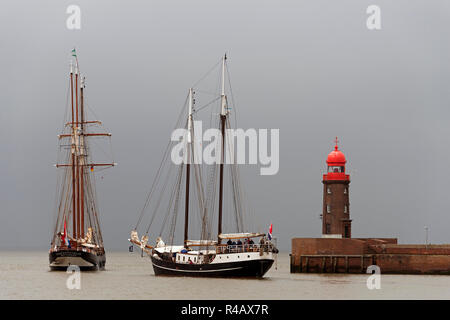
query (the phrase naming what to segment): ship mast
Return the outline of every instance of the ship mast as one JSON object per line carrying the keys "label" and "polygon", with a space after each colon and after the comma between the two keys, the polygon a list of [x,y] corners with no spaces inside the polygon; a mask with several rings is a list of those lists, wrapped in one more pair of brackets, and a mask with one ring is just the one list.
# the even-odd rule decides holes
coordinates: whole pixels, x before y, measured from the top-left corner
{"label": "ship mast", "polygon": [[71,136],[72,136],[71,146],[72,168],[72,204],[73,226],[73,238],[77,240],[77,231],[76,210],[76,194],[75,196],[76,189],[76,185],[75,164],[76,160],[75,149],[75,122],[73,96],[74,91],[73,84],[73,64],[71,60],[70,66],[71,100],[71,108],[72,132]]}
{"label": "ship mast", "polygon": [[191,87],[189,90],[189,99],[188,122],[188,131],[187,135],[186,156],[186,187],[185,210],[185,215],[184,238],[184,244],[186,244],[188,237],[189,210],[189,198],[190,176],[190,151],[192,142],[191,131],[192,133],[192,128],[193,100],[193,90]]}
{"label": "ship mast", "polygon": [[223,200],[223,183],[224,163],[225,155],[224,157],[225,149],[225,130],[226,122],[228,111],[226,106],[225,83],[225,69],[226,53],[222,60],[222,80],[221,103],[221,112],[220,116],[221,124],[222,146],[221,154],[220,171],[219,199],[219,205],[218,228],[218,244],[222,243],[221,242],[220,235],[222,232],[222,222]]}
{"label": "ship mast", "polygon": [[80,203],[81,225],[80,224],[81,230],[81,238],[84,238],[84,225],[85,227],[84,218],[84,164],[85,160],[84,137],[83,138],[84,132],[84,92],[84,88],[85,84],[84,77],[80,75],[80,79],[81,83],[80,88],[80,113],[81,117],[80,128],[80,158],[79,157],[80,163],[80,194],[81,201]]}
{"label": "ship mast", "polygon": [[81,233],[80,210],[80,179],[79,174],[80,174],[79,170],[80,166],[79,159],[79,102],[78,98],[79,93],[78,88],[78,83],[79,73],[78,66],[78,62],[76,59],[75,72],[75,112],[76,118],[74,134],[75,134],[75,159],[76,165],[75,169],[76,173],[76,201],[77,207],[76,211],[77,229],[77,239],[80,238]]}
{"label": "ship mast", "polygon": [[79,71],[78,61],[75,49],[72,49],[72,56],[75,57],[75,64],[71,60],[70,65],[71,115],[71,122],[67,123],[71,125],[71,132],[66,134],[59,134],[58,139],[71,138],[71,158],[69,163],[56,164],[56,168],[67,167],[71,167],[72,177],[72,202],[71,206],[72,214],[72,236],[75,241],[85,237],[85,183],[89,184],[89,180],[85,180],[85,167],[90,167],[92,171],[94,167],[105,166],[114,166],[118,164],[114,163],[88,163],[87,158],[85,141],[85,137],[108,136],[112,135],[109,133],[84,133],[85,128],[84,124],[93,123],[101,123],[98,121],[86,121],[84,111],[84,97],[85,79],[81,75]]}

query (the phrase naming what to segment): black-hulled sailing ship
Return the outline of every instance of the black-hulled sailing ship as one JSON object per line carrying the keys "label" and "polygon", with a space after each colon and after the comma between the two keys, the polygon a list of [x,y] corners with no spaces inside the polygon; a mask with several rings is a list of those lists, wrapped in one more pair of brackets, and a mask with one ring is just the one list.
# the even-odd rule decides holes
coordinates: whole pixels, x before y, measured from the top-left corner
{"label": "black-hulled sailing ship", "polygon": [[[173,153],[174,147],[173,138],[168,144],[145,204],[135,228],[131,232],[129,241],[133,244],[130,249],[135,245],[150,256],[155,275],[165,275],[207,277],[263,277],[275,261],[278,250],[267,234],[244,228],[244,212],[242,187],[239,181],[239,171],[237,165],[225,163],[226,148],[230,146],[230,137],[226,137],[230,125],[228,101],[226,91],[226,55],[216,64],[215,68],[221,65],[220,92],[204,105],[197,108],[194,95],[198,89],[191,88],[175,128],[185,127],[186,135],[178,141],[184,142],[183,152],[184,162],[173,164],[169,156]],[[221,158],[216,163],[202,166],[202,161],[197,161],[202,156],[201,133],[197,132],[194,118],[199,112],[215,102],[219,108],[210,113],[211,125],[220,131],[217,148]],[[180,245],[175,244],[177,213],[183,209],[184,201],[184,238]],[[162,227],[154,245],[149,245],[149,231],[161,212],[166,214],[161,216]],[[137,229],[141,224],[146,210],[152,211],[150,221],[143,236],[139,238]],[[192,227],[196,228],[199,235],[196,241],[190,237]],[[229,213],[225,221],[232,222],[233,226],[224,225],[225,211]],[[197,217],[199,223],[193,223],[193,216]],[[225,171],[229,172],[229,180],[225,176]],[[164,239],[164,230],[166,230],[166,243]],[[181,235],[181,227],[177,231]],[[165,209],[162,203],[167,203]]]}
{"label": "black-hulled sailing ship", "polygon": [[69,93],[65,123],[62,133],[58,136],[59,142],[59,154],[56,166],[59,170],[57,197],[57,216],[49,253],[50,270],[66,270],[70,265],[77,266],[82,270],[104,270],[106,259],[99,219],[99,212],[96,198],[94,169],[114,166],[114,163],[92,163],[92,148],[89,143],[89,139],[95,137],[110,137],[111,133],[93,132],[102,128],[101,122],[86,119],[85,79],[80,73],[77,54],[73,48],[71,57],[76,60],[70,62]]}

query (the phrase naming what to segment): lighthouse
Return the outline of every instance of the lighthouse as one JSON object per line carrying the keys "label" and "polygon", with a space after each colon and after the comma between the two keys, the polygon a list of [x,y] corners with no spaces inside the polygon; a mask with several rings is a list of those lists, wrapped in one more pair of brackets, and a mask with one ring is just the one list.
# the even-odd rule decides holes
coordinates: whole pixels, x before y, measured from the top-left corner
{"label": "lighthouse", "polygon": [[434,245],[398,245],[398,238],[370,237],[351,238],[351,225],[349,201],[349,193],[350,175],[346,174],[346,158],[338,146],[338,141],[336,136],[334,150],[329,153],[326,161],[327,165],[327,171],[323,176],[323,202],[322,225],[322,238],[292,238],[292,250],[290,256],[290,273],[365,273],[370,271],[370,267],[377,266],[386,274],[450,274],[450,245],[446,244]]}
{"label": "lighthouse", "polygon": [[350,175],[346,174],[346,159],[344,154],[338,149],[338,140],[336,136],[334,150],[330,152],[326,160],[327,166],[327,173],[323,175],[323,202],[322,225],[322,238],[351,238],[351,225],[349,199],[349,193]]}

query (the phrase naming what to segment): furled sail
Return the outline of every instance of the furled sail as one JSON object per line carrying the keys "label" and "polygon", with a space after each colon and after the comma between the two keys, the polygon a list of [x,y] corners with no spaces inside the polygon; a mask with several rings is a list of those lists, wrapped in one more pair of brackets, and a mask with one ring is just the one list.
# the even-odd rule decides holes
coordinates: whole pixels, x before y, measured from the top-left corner
{"label": "furled sail", "polygon": [[259,233],[229,233],[227,234],[220,234],[219,237],[221,239],[234,239],[249,238],[265,236],[265,234]]}
{"label": "furled sail", "polygon": [[187,240],[186,243],[187,246],[212,246],[217,245],[217,241],[215,240]]}

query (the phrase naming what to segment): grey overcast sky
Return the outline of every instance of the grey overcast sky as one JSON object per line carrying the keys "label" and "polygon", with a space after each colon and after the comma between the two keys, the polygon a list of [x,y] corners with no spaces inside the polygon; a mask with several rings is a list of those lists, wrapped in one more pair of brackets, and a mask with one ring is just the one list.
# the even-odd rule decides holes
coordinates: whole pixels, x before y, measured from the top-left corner
{"label": "grey overcast sky", "polygon": [[[351,175],[350,196],[353,237],[398,237],[401,243],[422,243],[425,238],[424,226],[429,226],[432,243],[450,243],[449,181],[450,153],[450,1],[375,0],[241,1],[190,0],[186,1],[37,1],[9,0],[0,2],[0,147],[0,249],[48,249],[51,236],[55,204],[57,135],[61,128],[66,100],[68,64],[72,47],[76,46],[87,81],[87,93],[91,106],[111,133],[115,159],[120,166],[102,172],[103,179],[96,179],[105,245],[108,250],[126,250],[129,233],[143,205],[169,135],[188,88],[227,51],[234,96],[239,109],[239,125],[244,128],[280,128],[280,170],[276,176],[261,176],[256,165],[245,174],[246,191],[257,215],[258,225],[267,226],[271,223],[282,250],[290,250],[291,237],[319,237],[321,233],[322,176],[327,155],[332,149],[334,136],[338,136]],[[371,31],[366,28],[366,9],[371,3],[381,7],[381,30]],[[72,3],[81,7],[81,30],[68,30],[66,9]]]}

